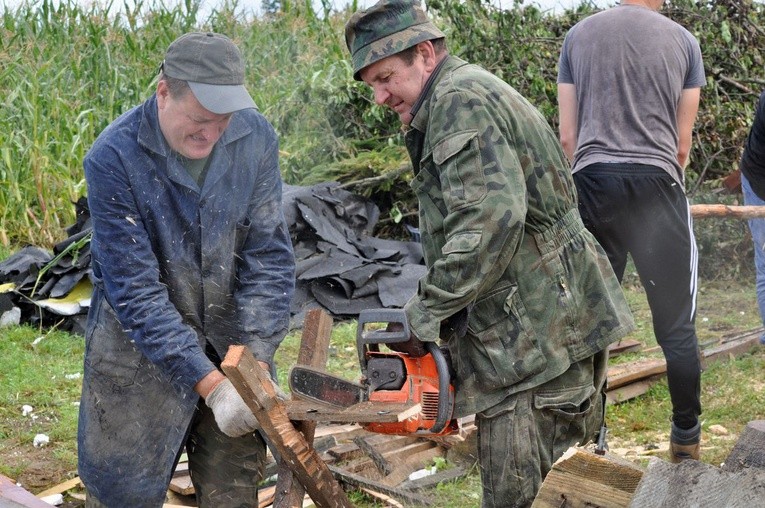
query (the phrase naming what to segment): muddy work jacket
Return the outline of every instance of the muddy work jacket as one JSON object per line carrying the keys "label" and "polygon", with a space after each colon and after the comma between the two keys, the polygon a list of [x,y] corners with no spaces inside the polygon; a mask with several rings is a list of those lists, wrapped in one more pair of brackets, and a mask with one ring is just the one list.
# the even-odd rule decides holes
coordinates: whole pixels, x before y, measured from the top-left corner
{"label": "muddy work jacket", "polygon": [[156,96],[121,116],[103,131],[84,160],[90,212],[93,225],[92,254],[94,290],[86,332],[85,365],[79,429],[79,473],[88,489],[97,493],[100,501],[110,506],[140,506],[140,499],[163,498],[174,462],[199,398],[192,388],[224,358],[230,344],[246,344],[258,360],[270,362],[288,327],[290,302],[294,285],[294,260],[291,243],[282,211],[277,136],[268,122],[255,109],[236,112],[212,152],[207,175],[201,189],[167,145],[158,125]]}
{"label": "muddy work jacket", "polygon": [[558,140],[540,113],[511,87],[487,71],[450,56],[433,75],[415,106],[414,117],[405,139],[415,172],[412,187],[418,198],[423,248],[428,270],[416,294],[405,307],[414,334],[423,340],[445,340],[457,375],[456,413],[460,416],[482,411],[516,392],[534,387],[561,375],[573,363],[593,355],[632,330],[634,324],[622,291],[604,252],[583,225],[577,209],[574,185]]}

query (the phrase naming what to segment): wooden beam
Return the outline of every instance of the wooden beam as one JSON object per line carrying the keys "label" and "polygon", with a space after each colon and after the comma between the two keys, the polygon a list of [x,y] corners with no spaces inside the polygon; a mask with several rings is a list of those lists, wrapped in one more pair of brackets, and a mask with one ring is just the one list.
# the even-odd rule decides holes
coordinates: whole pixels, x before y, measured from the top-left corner
{"label": "wooden beam", "polygon": [[[312,309],[307,312],[303,327],[303,332],[301,338],[301,345],[298,353],[297,364],[320,368],[326,367],[333,322],[332,317],[322,309]],[[274,498],[274,508],[298,508],[302,507],[305,490],[301,484],[293,479],[293,472],[287,464],[282,462],[278,466],[277,481]],[[302,433],[307,443],[312,446],[314,441],[316,426],[316,421],[305,420],[294,424],[296,429]]]}
{"label": "wooden beam", "polygon": [[378,471],[384,475],[389,475],[393,470],[393,468],[387,459],[371,444],[362,436],[356,436],[353,441],[365,455],[371,459]]}
{"label": "wooden beam", "polygon": [[258,420],[263,434],[276,449],[282,460],[286,462],[318,508],[353,507],[343,490],[337,482],[322,459],[290,421],[283,403],[277,397],[270,376],[259,364],[246,346],[237,345],[230,347],[221,365],[223,370]]}

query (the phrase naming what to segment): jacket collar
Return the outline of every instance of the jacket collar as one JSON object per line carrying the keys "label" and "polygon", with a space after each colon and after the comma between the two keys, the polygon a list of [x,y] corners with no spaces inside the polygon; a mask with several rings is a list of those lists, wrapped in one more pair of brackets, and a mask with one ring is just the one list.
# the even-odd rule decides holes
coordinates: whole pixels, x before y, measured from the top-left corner
{"label": "jacket collar", "polygon": [[438,65],[426,83],[417,102],[415,104],[412,109],[413,118],[410,126],[422,132],[426,131],[429,119],[429,104],[431,100],[437,84],[451,71],[460,66],[467,64],[464,60],[454,56],[448,55]]}

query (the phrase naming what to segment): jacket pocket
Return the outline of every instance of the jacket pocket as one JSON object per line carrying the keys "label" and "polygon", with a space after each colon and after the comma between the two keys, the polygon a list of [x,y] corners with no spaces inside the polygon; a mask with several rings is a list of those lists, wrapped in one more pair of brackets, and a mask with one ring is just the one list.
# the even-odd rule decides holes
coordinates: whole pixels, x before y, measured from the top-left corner
{"label": "jacket pocket", "polygon": [[94,303],[95,307],[90,310],[95,314],[89,319],[86,335],[85,365],[104,380],[110,383],[113,391],[133,384],[137,373],[144,365],[146,361],[144,355],[140,352],[121,325],[115,313],[104,299],[100,298]]}
{"label": "jacket pocket", "polygon": [[478,383],[484,388],[490,390],[514,385],[546,369],[547,361],[539,348],[524,306],[517,293],[517,286],[511,285],[496,290],[476,302],[471,311],[466,339],[471,341],[468,352]]}
{"label": "jacket pocket", "polygon": [[456,133],[446,138],[433,147],[433,161],[438,168],[438,173],[444,186],[444,198],[447,202],[448,209],[457,209],[480,201],[486,194],[486,186],[479,146],[478,132],[473,130]]}

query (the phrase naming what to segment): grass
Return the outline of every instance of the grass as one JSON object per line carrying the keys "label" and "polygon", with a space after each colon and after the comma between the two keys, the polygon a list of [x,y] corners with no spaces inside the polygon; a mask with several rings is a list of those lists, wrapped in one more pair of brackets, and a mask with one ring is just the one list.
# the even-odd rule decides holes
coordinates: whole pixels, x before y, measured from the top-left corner
{"label": "grass", "polygon": [[[81,337],[57,331],[43,331],[27,326],[0,330],[0,473],[20,481],[29,491],[38,492],[76,475],[76,427],[84,342]],[[717,467],[730,452],[738,436],[749,421],[762,418],[761,408],[765,406],[765,381],[761,378],[765,369],[765,348],[757,348],[753,353],[728,361],[709,364],[702,376],[703,431],[702,460]],[[659,381],[643,396],[608,408],[609,446],[613,452],[643,465],[652,454],[663,458],[668,439],[670,406],[666,381]],[[752,330],[761,326],[755,301],[753,282],[700,281],[698,334],[702,343]],[[333,329],[327,370],[353,380],[359,376],[354,323],[337,323]],[[475,467],[471,474],[463,480],[440,486],[434,497],[434,507],[480,507],[480,478]],[[645,295],[629,274],[625,280],[625,293],[640,327],[629,338],[644,342],[647,349],[654,344]],[[300,332],[292,332],[277,352],[280,384],[285,387],[288,368],[294,363],[300,343]],[[361,508],[375,506],[373,501],[359,493],[353,493],[353,503]],[[34,447],[34,437],[41,433],[49,436],[50,443],[43,447]],[[627,354],[615,361],[630,361],[646,354]],[[33,406],[33,412],[25,417],[21,411],[24,405]]]}

